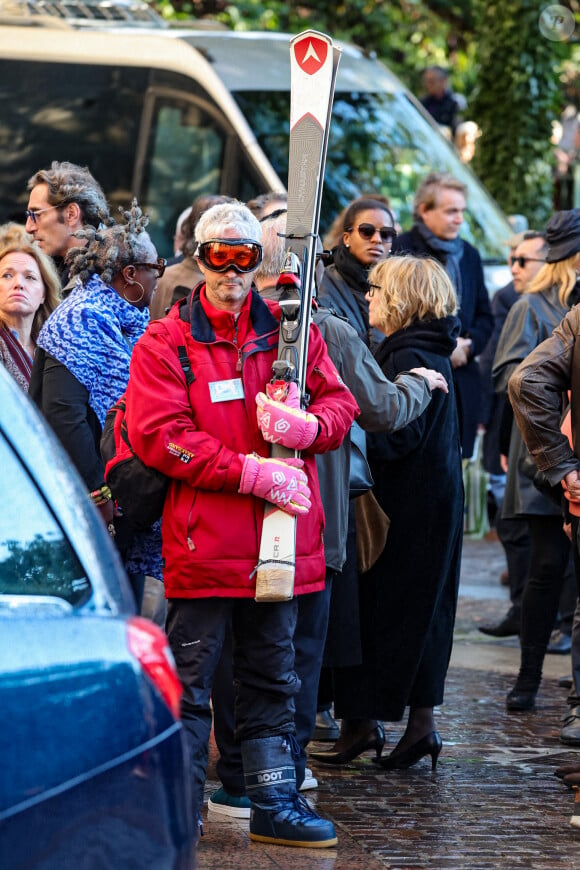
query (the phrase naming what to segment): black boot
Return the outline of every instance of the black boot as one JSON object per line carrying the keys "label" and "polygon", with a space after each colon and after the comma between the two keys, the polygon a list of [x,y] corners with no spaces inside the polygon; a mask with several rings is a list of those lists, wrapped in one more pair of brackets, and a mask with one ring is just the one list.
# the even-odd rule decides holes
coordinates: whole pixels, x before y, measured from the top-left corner
{"label": "black boot", "polygon": [[530,645],[521,647],[521,667],[514,688],[508,693],[506,701],[507,710],[511,712],[522,712],[534,709],[537,692],[541,683],[543,662],[545,653],[545,648]]}
{"label": "black boot", "polygon": [[250,840],[283,845],[313,848],[322,848],[336,845],[337,839],[333,824],[317,815],[307,802],[296,790],[294,754],[300,750],[294,736],[278,736],[242,741],[242,752],[246,792],[251,801],[250,830]]}

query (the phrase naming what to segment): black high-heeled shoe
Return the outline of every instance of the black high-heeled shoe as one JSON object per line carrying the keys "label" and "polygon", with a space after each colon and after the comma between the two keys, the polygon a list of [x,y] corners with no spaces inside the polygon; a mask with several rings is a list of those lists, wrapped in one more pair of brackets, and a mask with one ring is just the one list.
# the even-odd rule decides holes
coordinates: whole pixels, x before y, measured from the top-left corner
{"label": "black high-heeled shoe", "polygon": [[413,745],[401,751],[394,751],[384,758],[373,759],[373,763],[378,765],[385,770],[392,770],[405,769],[412,766],[424,757],[430,754],[432,762],[432,771],[435,771],[437,762],[442,746],[442,741],[438,731],[432,731]]}
{"label": "black high-heeled shoe", "polygon": [[362,736],[355,739],[341,750],[332,749],[324,751],[309,751],[309,757],[316,760],[327,764],[336,765],[345,764],[353,760],[365,751],[376,750],[376,759],[380,759],[381,754],[385,743],[385,735],[383,726],[381,722],[377,722],[374,728]]}

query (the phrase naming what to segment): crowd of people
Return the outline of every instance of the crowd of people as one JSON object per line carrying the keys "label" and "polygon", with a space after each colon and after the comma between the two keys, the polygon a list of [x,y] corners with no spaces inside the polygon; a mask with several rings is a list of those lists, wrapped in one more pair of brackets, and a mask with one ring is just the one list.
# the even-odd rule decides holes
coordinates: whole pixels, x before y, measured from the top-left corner
{"label": "crowd of people", "polygon": [[[280,275],[285,259],[286,199],[276,192],[243,203],[226,196],[200,196],[179,219],[173,262],[167,267],[147,232],[148,219],[135,200],[114,220],[98,182],[83,167],[56,162],[32,176],[25,224],[0,227],[0,353],[3,364],[37,405],[68,453],[124,562],[139,611],[147,577],[164,593],[161,615],[183,687],[182,719],[189,746],[194,818],[201,820],[212,722],[219,754],[217,772],[222,785],[210,798],[207,813],[248,819],[251,840],[303,847],[328,847],[338,842],[333,824],[316,813],[302,794],[317,783],[307,761],[340,766],[369,751],[379,771],[405,770],[429,756],[434,771],[445,739],[438,733],[434,710],[442,704],[456,616],[464,523],[463,461],[472,456],[477,432],[485,422],[495,477],[506,485],[496,503],[498,534],[506,552],[512,606],[501,627],[481,627],[493,636],[521,635],[521,669],[505,703],[510,714],[533,709],[547,649],[567,581],[577,597],[580,484],[575,397],[580,381],[575,351],[580,264],[580,211],[558,211],[543,230],[523,234],[509,256],[514,281],[490,302],[478,250],[460,237],[468,192],[458,178],[431,172],[415,191],[412,228],[401,233],[387,199],[372,192],[353,201],[335,221],[331,257],[319,258],[305,377],[308,405],[301,404],[295,384],[271,384],[280,326]],[[169,480],[162,518],[144,531],[133,527],[109,483],[101,443],[107,412],[123,397],[128,438],[138,458]],[[273,505],[296,521],[295,593],[282,601],[256,601],[256,576],[264,514]],[[573,684],[561,740],[580,746],[580,616],[572,640]],[[366,457],[371,475],[363,495],[350,489],[356,425],[366,431]],[[399,740],[386,754],[384,722],[405,722]],[[422,552],[410,560],[420,513]],[[291,450],[291,458],[272,458],[272,442]],[[570,403],[571,434],[562,429],[562,414]],[[580,780],[580,768],[561,772],[569,784]],[[312,749],[313,738],[328,745]]]}

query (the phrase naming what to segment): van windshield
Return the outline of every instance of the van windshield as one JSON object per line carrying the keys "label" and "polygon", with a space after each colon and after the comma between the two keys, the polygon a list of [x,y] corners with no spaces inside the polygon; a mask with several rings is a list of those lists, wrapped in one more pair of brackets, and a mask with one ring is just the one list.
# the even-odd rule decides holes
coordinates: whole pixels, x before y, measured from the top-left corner
{"label": "van windshield", "polygon": [[[459,159],[454,150],[413,105],[404,93],[337,92],[335,96],[326,167],[320,229],[325,233],[337,213],[361,192],[374,192],[387,196],[403,229],[409,229],[412,223],[412,203],[414,193],[423,177],[431,171],[448,172],[461,180],[468,188],[466,219],[461,235],[477,247],[486,263],[505,263],[506,252],[505,243],[512,232],[499,209],[471,171]],[[240,91],[233,94],[259,142],[283,182],[287,183],[289,116],[289,93],[285,91]]]}

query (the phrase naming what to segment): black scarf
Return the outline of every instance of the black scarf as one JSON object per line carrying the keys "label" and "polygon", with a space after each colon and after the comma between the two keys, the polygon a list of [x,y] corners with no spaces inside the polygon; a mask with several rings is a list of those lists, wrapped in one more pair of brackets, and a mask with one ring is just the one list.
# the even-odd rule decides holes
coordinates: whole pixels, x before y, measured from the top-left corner
{"label": "black scarf", "polygon": [[368,274],[369,268],[365,266],[352,255],[347,247],[342,243],[333,249],[333,262],[338,272],[348,285],[360,311],[367,330],[367,332],[369,328],[368,305],[365,296],[369,289],[368,280]]}

